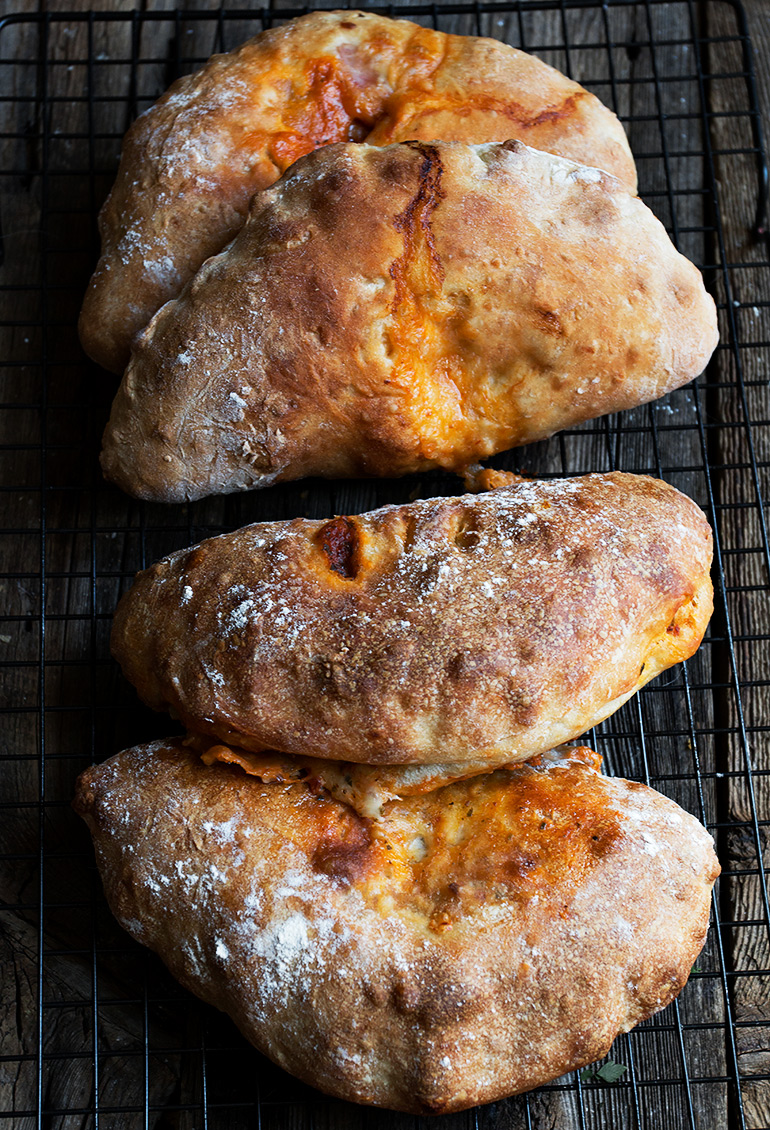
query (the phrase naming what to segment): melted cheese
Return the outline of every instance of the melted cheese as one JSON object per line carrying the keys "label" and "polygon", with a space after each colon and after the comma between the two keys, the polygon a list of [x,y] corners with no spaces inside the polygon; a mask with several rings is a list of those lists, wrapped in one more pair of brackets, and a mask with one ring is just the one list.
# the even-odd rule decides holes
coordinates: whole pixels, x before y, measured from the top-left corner
{"label": "melted cheese", "polygon": [[389,105],[394,87],[402,91],[412,117],[421,115],[424,107],[451,105],[457,99],[432,96],[434,73],[444,58],[443,37],[427,29],[415,29],[405,52],[402,30],[395,24],[391,35],[378,34],[358,43],[341,42],[335,52],[303,60],[284,56],[282,52],[260,56],[252,74],[256,99],[272,92],[265,107],[270,127],[243,133],[238,148],[257,154],[266,152],[281,174],[301,156],[321,146],[337,142],[366,140],[379,123],[388,124],[392,112]]}
{"label": "melted cheese", "polygon": [[[479,761],[422,765],[384,765],[376,766],[283,754],[271,751],[253,752],[219,744],[209,744],[207,739],[190,736],[184,744],[198,750],[206,765],[218,763],[238,765],[243,771],[267,784],[303,781],[311,788],[328,793],[332,797],[355,810],[360,816],[376,821],[383,819],[386,806],[405,797],[418,796],[433,792],[457,781],[467,780],[500,768],[512,769],[515,763]],[[530,768],[578,761],[598,769],[602,758],[585,747],[565,747],[528,760]]]}
{"label": "melted cheese", "polygon": [[260,83],[278,90],[290,91],[290,95],[279,104],[273,128],[254,130],[244,134],[240,140],[240,148],[258,154],[265,151],[281,174],[300,157],[321,146],[338,142],[363,140],[373,125],[369,96],[351,81],[349,74],[334,56],[307,61],[303,68],[275,62],[260,79]]}
{"label": "melted cheese", "polygon": [[558,914],[599,858],[611,851],[621,832],[621,821],[605,787],[597,787],[599,756],[584,747],[564,748],[519,765],[489,770],[489,766],[372,767],[278,754],[256,754],[217,745],[202,752],[203,762],[235,764],[264,783],[289,785],[295,803],[305,809],[311,794],[332,796],[313,809],[311,842],[305,844],[315,869],[346,885],[354,886],[384,916],[396,910],[413,914],[435,933],[454,927],[473,907],[539,897],[551,905],[555,888],[559,890]]}
{"label": "melted cheese", "polygon": [[[382,819],[386,805],[401,798],[431,792],[455,781],[474,777],[495,767],[484,761],[451,764],[372,766],[270,752],[251,752],[217,744],[202,750],[201,757],[205,764],[211,765],[217,762],[237,765],[248,774],[256,777],[266,784],[303,781],[311,788],[327,793],[365,818],[377,821]],[[203,744],[200,739],[188,739],[187,744],[197,747]]]}
{"label": "melted cheese", "polygon": [[[379,869],[376,862],[357,884],[372,901],[410,908],[426,918],[431,931],[444,931],[459,922],[472,907],[539,898],[555,913],[563,913],[575,889],[582,884],[598,860],[612,851],[622,832],[622,819],[603,788],[596,789],[596,774],[576,753],[574,760],[539,766],[527,763],[509,770],[501,769],[392,805],[373,836],[380,858],[385,846],[396,881]],[[559,891],[557,906],[553,892]],[[597,757],[586,750],[589,759]]]}

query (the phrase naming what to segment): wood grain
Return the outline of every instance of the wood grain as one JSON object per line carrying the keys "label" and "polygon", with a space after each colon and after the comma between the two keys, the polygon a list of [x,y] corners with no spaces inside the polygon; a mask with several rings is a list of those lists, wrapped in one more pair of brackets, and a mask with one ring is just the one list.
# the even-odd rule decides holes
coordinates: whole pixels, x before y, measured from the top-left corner
{"label": "wood grain", "polygon": [[[760,881],[759,856],[764,850],[767,867],[767,844],[756,836],[754,822],[770,812],[770,779],[751,771],[767,767],[766,719],[770,676],[768,640],[751,638],[767,630],[770,565],[766,536],[761,521],[761,498],[767,498],[770,436],[766,427],[750,427],[746,421],[768,419],[766,352],[754,343],[770,340],[770,309],[757,303],[767,296],[767,243],[752,232],[752,198],[756,175],[756,158],[749,152],[754,140],[746,124],[737,129],[734,119],[716,117],[713,133],[717,182],[742,185],[743,193],[720,193],[722,240],[712,240],[717,295],[724,305],[722,319],[725,344],[715,367],[719,385],[712,398],[720,420],[729,423],[714,436],[715,458],[724,469],[717,476],[720,535],[727,550],[736,549],[724,562],[728,590],[721,627],[733,648],[723,650],[717,676],[725,685],[717,708],[725,731],[720,739],[719,761],[733,776],[721,798],[721,820],[729,825],[722,836],[721,857],[728,874],[722,884],[723,913],[735,924],[724,935],[731,966],[747,974],[732,983],[731,1004],[737,1027],[737,1054],[747,1126],[760,1128],[770,1124],[770,1083],[753,1077],[770,1074],[770,987],[767,977],[756,973],[770,965],[767,890]],[[762,103],[767,107],[770,28],[765,7],[755,4],[751,14]],[[709,84],[710,104],[716,112],[729,111],[739,79],[714,77]],[[728,16],[717,4],[707,14],[709,35],[724,35]],[[735,48],[726,66],[716,61],[712,47],[708,70],[718,75],[720,71],[740,71],[745,63]]]}
{"label": "wood grain", "polygon": [[[95,211],[108,189],[126,125],[180,72],[259,29],[252,19],[211,19],[208,0],[184,5],[191,18],[178,19],[171,0],[147,0],[141,10],[168,14],[160,21],[51,23],[47,45],[37,27],[23,24],[0,31],[0,53],[26,63],[0,67],[2,129],[0,207],[4,238],[3,295],[0,442],[5,537],[0,544],[0,660],[6,661],[0,694],[4,708],[0,889],[0,950],[4,989],[0,1031],[0,1104],[23,1129],[37,1124],[39,1023],[45,1036],[40,1095],[51,1126],[92,1126],[97,1084],[101,1126],[201,1127],[206,1097],[209,1128],[254,1125],[285,1128],[412,1127],[415,1120],[326,1101],[253,1054],[226,1020],[182,993],[156,961],[124,937],[105,909],[86,836],[67,807],[75,774],[89,759],[173,729],[173,724],[140,708],[108,655],[109,619],[117,598],[135,570],[172,549],[251,520],[357,512],[388,501],[460,491],[459,480],[438,473],[395,482],[305,483],[183,507],[141,506],[101,483],[95,458],[115,383],[84,360],[73,329],[80,298],[96,254]],[[734,1016],[745,1127],[770,1126],[770,1063],[768,941],[753,819],[768,821],[770,776],[754,775],[751,798],[744,757],[767,769],[768,574],[757,494],[767,496],[770,434],[766,423],[750,430],[759,469],[754,479],[746,418],[768,422],[766,346],[770,338],[767,246],[750,235],[756,189],[753,155],[728,152],[752,144],[745,117],[701,117],[701,94],[717,114],[747,106],[744,79],[710,79],[702,91],[693,76],[691,10],[714,41],[704,46],[704,68],[717,72],[741,70],[736,31],[734,9],[726,2],[646,4],[450,18],[437,4],[442,30],[498,35],[572,74],[625,116],[639,164],[641,192],[694,260],[715,266],[709,277],[721,302],[726,346],[697,395],[692,390],[493,461],[535,475],[614,468],[659,473],[704,504],[714,497],[728,591],[709,642],[692,662],[606,723],[595,739],[613,771],[648,780],[714,826],[726,874],[719,895],[720,932],[730,991],[725,1001],[719,940],[715,931],[679,1004],[617,1043],[612,1056],[630,1069],[614,1087],[567,1078],[550,1088],[442,1121],[447,1130],[484,1126],[485,1130],[692,1127],[704,1130],[741,1125],[726,1018]],[[770,14],[763,0],[747,3],[766,132],[770,132]],[[706,140],[714,146],[723,248],[715,235],[713,208],[699,190],[708,179]],[[90,11],[85,0],[49,0],[46,11]],[[104,0],[98,10],[133,11],[129,0]],[[36,0],[16,0],[15,11],[38,11]],[[41,70],[33,62],[44,47],[53,63]],[[43,119],[39,95],[57,97]]]}

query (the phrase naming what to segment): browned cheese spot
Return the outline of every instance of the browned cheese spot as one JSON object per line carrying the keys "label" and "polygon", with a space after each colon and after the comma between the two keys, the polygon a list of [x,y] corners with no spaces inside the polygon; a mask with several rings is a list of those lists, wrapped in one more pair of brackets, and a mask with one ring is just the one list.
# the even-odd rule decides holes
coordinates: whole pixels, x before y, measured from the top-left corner
{"label": "browned cheese spot", "polygon": [[338,517],[327,523],[321,528],[317,536],[321,548],[327,559],[329,568],[334,572],[347,579],[355,579],[359,569],[359,536],[355,523],[348,517]]}
{"label": "browned cheese spot", "polygon": [[558,313],[541,306],[536,306],[534,311],[537,318],[539,326],[542,332],[554,336],[564,336],[565,332],[560,319]]}
{"label": "browned cheese spot", "polygon": [[351,810],[333,805],[325,805],[320,815],[319,837],[312,854],[312,865],[314,869],[345,885],[361,880],[371,865],[372,853],[371,837],[367,823]]}

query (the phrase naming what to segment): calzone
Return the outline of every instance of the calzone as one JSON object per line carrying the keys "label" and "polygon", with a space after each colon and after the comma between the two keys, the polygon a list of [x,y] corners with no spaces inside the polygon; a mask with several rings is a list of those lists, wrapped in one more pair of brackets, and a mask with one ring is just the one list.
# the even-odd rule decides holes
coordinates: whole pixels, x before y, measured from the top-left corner
{"label": "calzone", "polygon": [[246,1037],[280,1066],[338,1098],[423,1114],[455,1111],[529,1089],[605,1055],[615,1037],[668,1004],[682,988],[706,935],[712,885],[719,871],[710,836],[699,823],[670,800],[640,784],[601,776],[596,755],[579,748],[391,803],[383,819],[375,824],[304,780],[267,784],[228,765],[207,766],[177,739],[129,749],[80,776],[75,805],[93,834],[99,868],[113,913],[134,937],[157,952],[184,986],[231,1016]]}
{"label": "calzone", "polygon": [[374,146],[410,139],[480,142],[520,138],[533,146],[611,171],[635,192],[636,171],[623,128],[613,113],[581,86],[530,55],[489,38],[449,35],[410,22],[357,11],[315,12],[258,35],[227,55],[215,55],[198,73],[178,79],[162,98],[136,121],[125,138],[116,181],[99,218],[103,250],[85,300],[80,322],[81,339],[90,355],[116,373],[125,369],[132,339],[166,300],[176,295],[207,257],[221,250],[244,223],[252,194],[274,182],[300,155],[332,142],[365,140]]}
{"label": "calzone", "polygon": [[276,185],[255,197],[247,223],[227,250],[205,263],[178,298],[165,304],[138,339],[105,431],[102,463],[106,476],[135,496],[172,503],[306,476],[398,475],[437,466],[457,470],[493,453],[542,438],[592,417],[652,400],[699,375],[717,343],[716,310],[697,269],[676,251],[659,220],[613,176],[512,142],[477,146],[414,142],[381,148],[350,144],[330,146],[300,159]]}
{"label": "calzone", "polygon": [[256,524],[173,554],[140,574],[116,610],[111,644],[124,672],[150,706],[173,713],[188,729],[254,751],[265,749],[372,765],[518,761],[580,735],[619,708],[641,685],[697,650],[712,611],[710,527],[694,502],[663,482],[644,476],[612,473],[516,484],[479,495],[424,500],[349,517]]}

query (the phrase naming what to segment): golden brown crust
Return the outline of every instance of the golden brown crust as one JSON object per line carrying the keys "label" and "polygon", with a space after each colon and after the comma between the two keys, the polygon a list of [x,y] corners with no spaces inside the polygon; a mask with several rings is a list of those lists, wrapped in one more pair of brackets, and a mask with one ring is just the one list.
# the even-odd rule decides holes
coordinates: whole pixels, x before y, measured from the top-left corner
{"label": "golden brown crust", "polygon": [[302,783],[266,785],[224,765],[209,769],[175,740],[129,750],[81,775],[75,805],[94,835],[98,863],[112,909],[127,931],[157,951],[183,985],[230,1014],[248,1039],[284,1068],[337,1097],[421,1113],[449,1112],[525,1090],[606,1054],[614,1037],[667,1004],[680,990],[705,939],[711,886],[719,870],[709,836],[693,817],[645,786],[601,777],[578,753],[546,767],[500,771],[394,805],[384,824],[373,825]]}
{"label": "golden brown crust", "polygon": [[[652,478],[616,473],[545,482],[523,482],[485,494],[421,501],[330,522],[303,520],[258,524],[177,553],[141,573],[115,614],[112,647],[127,677],[154,709],[170,709],[188,728],[251,750],[271,749],[371,764],[522,760],[574,738],[605,718],[653,676],[696,651],[712,611],[710,528],[698,506],[674,489]],[[328,535],[341,521],[347,525],[342,542]]]}
{"label": "golden brown crust", "polygon": [[207,257],[220,251],[242,225],[253,193],[270,185],[299,156],[330,142],[366,139],[377,146],[412,138],[479,142],[519,138],[534,146],[613,171],[635,192],[636,172],[622,127],[613,114],[582,87],[531,56],[491,39],[447,35],[407,22],[359,12],[317,12],[256,36],[228,55],[215,55],[199,73],[182,78],[128,130],[116,182],[101,214],[102,254],[84,303],[79,329],[86,352],[106,367],[120,373],[127,365],[131,340],[165,301],[176,295]]}
{"label": "golden brown crust", "polygon": [[398,475],[436,465],[456,470],[505,448],[539,439],[586,419],[654,399],[699,374],[717,342],[715,307],[696,268],[675,251],[658,219],[611,176],[511,142],[484,146],[407,144],[381,149],[360,145],[329,146],[300,160],[279,183],[255,198],[249,220],[229,249],[206,262],[179,299],[166,304],[139,338],[105,431],[102,463],[106,476],[139,497],[174,502],[306,476]]}

